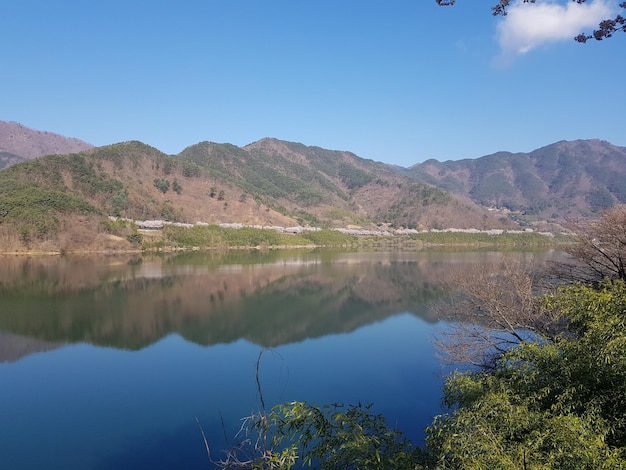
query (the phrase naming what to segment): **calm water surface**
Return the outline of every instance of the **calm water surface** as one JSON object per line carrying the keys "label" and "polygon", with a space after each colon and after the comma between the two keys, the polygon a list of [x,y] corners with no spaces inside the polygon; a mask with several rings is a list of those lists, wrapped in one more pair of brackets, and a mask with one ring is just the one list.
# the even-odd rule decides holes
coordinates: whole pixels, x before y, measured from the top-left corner
{"label": "calm water surface", "polygon": [[186,254],[168,257],[106,258],[0,258],[0,469],[132,469],[211,468],[195,418],[199,419],[215,454],[227,446],[225,436],[232,440],[240,426],[242,418],[260,409],[254,370],[261,350],[260,379],[266,406],[300,399],[312,403],[369,403],[418,444],[423,438],[423,429],[438,412],[444,371],[435,356],[431,341],[438,324],[429,307],[443,295],[440,284],[444,275],[472,264],[494,262],[503,255],[496,253],[291,253]]}

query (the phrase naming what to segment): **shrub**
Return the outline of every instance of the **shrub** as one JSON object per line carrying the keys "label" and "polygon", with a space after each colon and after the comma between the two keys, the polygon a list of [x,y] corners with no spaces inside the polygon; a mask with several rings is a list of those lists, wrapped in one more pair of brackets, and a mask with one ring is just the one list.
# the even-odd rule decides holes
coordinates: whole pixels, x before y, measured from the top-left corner
{"label": "shrub", "polygon": [[169,189],[170,188],[170,184],[169,180],[157,178],[155,178],[154,181],[154,186],[158,189],[163,193],[165,194]]}

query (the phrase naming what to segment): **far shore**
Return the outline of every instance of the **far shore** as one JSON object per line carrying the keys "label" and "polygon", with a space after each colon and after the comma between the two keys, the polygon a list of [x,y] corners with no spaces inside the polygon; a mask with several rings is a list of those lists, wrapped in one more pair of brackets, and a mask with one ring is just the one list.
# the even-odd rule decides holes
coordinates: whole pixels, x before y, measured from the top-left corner
{"label": "far shore", "polygon": [[[209,224],[186,224],[161,221],[127,221],[136,225],[138,234],[142,237],[143,242],[125,246],[87,249],[84,247],[53,249],[50,245],[19,250],[3,251],[0,246],[0,255],[9,256],[103,255],[107,256],[128,254],[133,255],[145,253],[169,253],[185,251],[210,251],[296,249],[308,250],[322,248],[390,250],[412,250],[428,248],[458,248],[479,249],[492,246],[496,248],[551,246],[574,242],[573,233],[538,232],[532,229],[518,230],[493,229],[487,230],[454,228],[421,230],[403,228],[397,229],[386,227],[376,230],[353,227],[324,229],[309,227],[252,226],[241,224],[217,224],[216,226],[229,232],[245,228],[255,230],[261,233],[275,233],[280,235],[280,241],[271,243],[230,244],[226,242],[214,244],[194,245],[163,240],[163,228],[169,225],[183,229],[208,230]],[[308,232],[324,233],[322,232],[340,234],[344,239],[318,243],[309,241],[299,236]],[[289,239],[293,236],[296,243],[290,243]],[[118,236],[120,241],[126,241]]]}

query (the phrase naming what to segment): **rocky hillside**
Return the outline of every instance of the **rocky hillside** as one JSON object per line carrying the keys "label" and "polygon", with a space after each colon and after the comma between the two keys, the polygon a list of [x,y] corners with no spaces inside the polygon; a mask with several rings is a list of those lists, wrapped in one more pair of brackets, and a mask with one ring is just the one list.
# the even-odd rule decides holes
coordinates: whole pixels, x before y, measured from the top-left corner
{"label": "rocky hillside", "polygon": [[92,145],[74,138],[69,138],[56,134],[48,132],[34,130],[15,122],[10,122],[0,121],[0,169],[22,161],[47,155],[56,154],[63,154],[74,153],[90,149]]}
{"label": "rocky hillside", "polygon": [[501,152],[475,159],[441,162],[430,160],[412,167],[405,173],[416,181],[432,184],[451,192],[469,197],[478,204],[489,207],[503,208],[532,216],[559,221],[594,215],[600,210],[616,203],[626,203],[626,148],[614,146],[607,142],[598,140],[579,140],[570,142],[563,141],[526,153]]}

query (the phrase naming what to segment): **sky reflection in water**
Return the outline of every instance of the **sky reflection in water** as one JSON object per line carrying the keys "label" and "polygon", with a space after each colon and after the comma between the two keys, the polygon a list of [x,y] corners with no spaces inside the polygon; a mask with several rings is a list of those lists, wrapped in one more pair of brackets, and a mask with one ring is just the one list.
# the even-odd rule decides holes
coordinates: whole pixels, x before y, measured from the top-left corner
{"label": "sky reflection in water", "polygon": [[425,305],[440,295],[436,274],[478,260],[417,254],[402,257],[378,254],[320,262],[320,255],[306,255],[309,263],[286,263],[284,259],[270,260],[269,264],[234,264],[229,269],[221,262],[160,260],[153,266],[146,263],[140,268],[157,276],[138,275],[134,264],[106,268],[96,261],[78,281],[70,280],[74,263],[63,269],[43,261],[23,267],[5,263],[0,274],[0,325],[3,360],[0,364],[0,467],[5,468],[123,469],[150,468],[210,468],[195,417],[201,421],[214,453],[226,447],[224,435],[233,438],[241,423],[240,419],[260,409],[255,380],[256,360],[265,346],[259,373],[266,406],[299,399],[314,403],[374,403],[374,409],[416,441],[423,439],[423,429],[439,410],[442,371],[431,344],[434,325]]}

